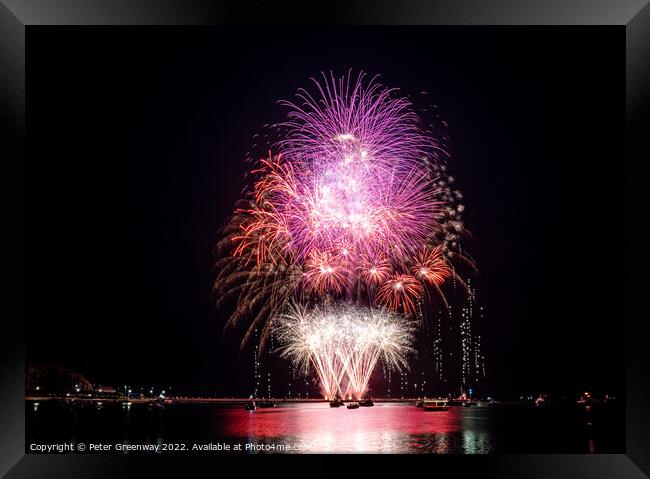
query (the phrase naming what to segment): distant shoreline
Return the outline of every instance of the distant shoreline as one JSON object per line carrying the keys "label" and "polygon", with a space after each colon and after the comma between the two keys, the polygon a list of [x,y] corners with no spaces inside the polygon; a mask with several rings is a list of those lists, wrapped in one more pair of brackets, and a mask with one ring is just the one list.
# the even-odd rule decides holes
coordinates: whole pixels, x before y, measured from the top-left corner
{"label": "distant shoreline", "polygon": [[[250,401],[271,401],[279,404],[286,403],[328,403],[328,400],[321,398],[258,398],[254,399],[246,398],[216,398],[194,397],[170,397],[165,399],[166,404],[244,404]],[[115,403],[152,404],[158,402],[159,398],[93,398],[69,396],[25,396],[25,402],[33,402],[42,401],[76,403]],[[594,400],[588,403],[567,400],[547,401],[546,406],[563,405],[575,405],[582,406],[612,404],[616,405],[617,401],[608,401]],[[415,403],[423,398],[373,398],[374,403]],[[534,406],[534,402],[529,400],[511,400],[509,401],[499,401],[491,405],[529,405]],[[487,407],[489,403],[485,401],[473,401],[473,407]]]}

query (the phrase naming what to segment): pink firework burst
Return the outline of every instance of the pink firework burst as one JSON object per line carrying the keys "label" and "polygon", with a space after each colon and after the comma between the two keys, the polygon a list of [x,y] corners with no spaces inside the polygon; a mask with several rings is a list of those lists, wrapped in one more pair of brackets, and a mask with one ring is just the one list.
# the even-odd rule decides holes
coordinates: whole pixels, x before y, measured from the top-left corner
{"label": "pink firework burst", "polygon": [[257,234],[263,228],[265,241],[276,241],[285,253],[290,253],[299,260],[307,258],[311,251],[338,251],[342,244],[359,254],[374,257],[384,254],[391,257],[414,253],[420,245],[431,239],[435,232],[440,203],[436,199],[436,186],[430,166],[436,151],[435,142],[418,129],[418,118],[407,99],[397,96],[395,91],[381,86],[374,78],[365,83],[363,73],[354,81],[350,75],[337,80],[324,78],[323,84],[316,82],[317,98],[303,90],[298,93],[298,103],[282,102],[289,108],[288,121],[282,124],[286,131],[286,137],[275,145],[281,155],[264,161],[256,172],[260,178],[254,189],[256,201],[261,208],[250,231]]}

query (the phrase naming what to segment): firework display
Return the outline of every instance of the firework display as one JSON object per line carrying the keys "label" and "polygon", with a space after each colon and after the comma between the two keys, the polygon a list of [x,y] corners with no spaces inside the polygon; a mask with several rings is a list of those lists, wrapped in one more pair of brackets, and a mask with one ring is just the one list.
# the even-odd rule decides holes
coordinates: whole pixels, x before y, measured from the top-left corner
{"label": "firework display", "polygon": [[279,338],[282,345],[282,355],[293,360],[298,368],[306,372],[312,367],[317,372],[324,396],[329,399],[336,397],[361,399],[365,396],[372,371],[380,359],[385,365],[398,369],[407,366],[407,356],[412,350],[413,328],[412,323],[388,310],[380,310],[348,305],[337,306],[321,309],[308,310],[305,306],[291,305],[287,312],[277,317]]}
{"label": "firework display", "polygon": [[[285,354],[317,370],[325,394],[341,393],[342,384],[356,395],[365,391],[370,372],[380,357],[388,358],[395,353],[376,345],[367,349],[356,343],[339,338],[323,344],[317,354],[305,346],[305,338],[341,327],[343,336],[353,328],[367,335],[381,316],[383,331],[390,320],[404,331],[403,321],[414,321],[427,302],[439,301],[446,306],[442,285],[451,277],[463,284],[452,263],[458,258],[473,267],[473,261],[460,249],[459,238],[463,232],[461,194],[452,188],[453,179],[446,174],[446,154],[440,142],[422,124],[410,100],[372,78],[350,74],[339,78],[323,76],[321,81],[313,80],[314,91],[299,90],[294,100],[279,103],[289,110],[285,121],[274,125],[278,138],[251,172],[254,180],[250,191],[238,204],[216,247],[214,290],[219,308],[233,308],[225,332],[242,332],[242,349],[260,330],[260,346],[264,348],[276,316],[283,330],[282,337],[296,340],[294,347],[284,342]],[[335,308],[337,303],[355,304],[354,312]],[[290,335],[287,324],[293,324],[300,331]],[[388,363],[405,366],[404,361],[392,359]],[[287,321],[298,314],[302,321]],[[327,305],[326,315],[318,306]],[[354,360],[355,354],[369,355]],[[312,312],[298,308],[312,307]]]}

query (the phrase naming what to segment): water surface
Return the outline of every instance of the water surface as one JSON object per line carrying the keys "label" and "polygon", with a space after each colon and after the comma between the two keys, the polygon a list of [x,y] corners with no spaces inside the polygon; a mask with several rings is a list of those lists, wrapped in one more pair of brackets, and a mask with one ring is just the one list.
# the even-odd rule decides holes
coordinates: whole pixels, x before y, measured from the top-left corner
{"label": "water surface", "polygon": [[235,444],[243,445],[241,452],[281,452],[434,453],[477,454],[494,453],[624,453],[624,416],[621,409],[614,404],[594,406],[561,405],[538,408],[530,405],[505,405],[499,408],[477,407],[452,407],[446,412],[427,412],[408,403],[377,403],[374,407],[349,410],[344,407],[331,409],[327,403],[294,403],[280,404],[275,408],[247,411],[241,405],[227,406],[216,404],[174,404],[159,408],[141,404],[105,404],[103,408],[69,406],[62,403],[44,401],[37,404],[26,402],[27,450],[31,443],[80,442],[98,442],[110,444],[184,444],[187,451],[195,444],[212,449],[226,445],[232,450]]}

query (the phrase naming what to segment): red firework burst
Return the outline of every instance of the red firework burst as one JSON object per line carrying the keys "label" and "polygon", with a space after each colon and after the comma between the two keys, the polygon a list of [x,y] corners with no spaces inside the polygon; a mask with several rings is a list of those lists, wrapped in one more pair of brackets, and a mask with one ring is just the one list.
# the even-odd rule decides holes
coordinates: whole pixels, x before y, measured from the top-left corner
{"label": "red firework burst", "polygon": [[452,270],[444,258],[440,246],[423,249],[416,258],[412,271],[416,278],[422,281],[439,287],[446,279],[451,276]]}
{"label": "red firework burst", "polygon": [[375,285],[381,284],[387,279],[391,272],[391,266],[390,262],[386,256],[380,253],[377,258],[372,259],[367,256],[361,257],[360,265],[357,269],[360,278],[368,284]]}
{"label": "red firework burst", "polygon": [[346,268],[345,263],[339,256],[326,251],[313,251],[309,256],[305,262],[305,271],[304,276],[305,286],[308,291],[317,291],[322,294],[329,292],[341,293],[346,288],[350,271]]}
{"label": "red firework burst", "polygon": [[403,312],[406,316],[410,316],[414,315],[416,308],[416,303],[423,293],[423,288],[420,282],[414,277],[410,275],[403,274],[399,275],[394,275],[379,288],[377,298],[377,302],[386,306],[398,312]]}

